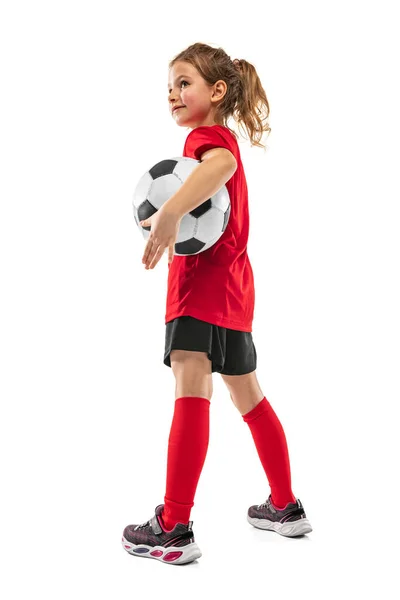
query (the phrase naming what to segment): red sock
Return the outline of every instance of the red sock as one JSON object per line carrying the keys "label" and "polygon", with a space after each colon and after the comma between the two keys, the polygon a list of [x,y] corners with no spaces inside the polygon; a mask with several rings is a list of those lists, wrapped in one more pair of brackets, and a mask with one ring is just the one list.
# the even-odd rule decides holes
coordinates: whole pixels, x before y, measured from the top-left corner
{"label": "red sock", "polygon": [[209,440],[209,414],[210,402],[207,398],[195,397],[182,397],[176,399],[171,429],[169,437],[168,450],[166,492],[164,499],[164,509],[162,515],[163,526],[169,530],[174,528],[175,524],[179,522],[188,524],[191,509],[194,504],[194,497],[207,452]]}
{"label": "red sock", "polygon": [[286,507],[287,503],[292,502],[296,503],[296,499],[291,490],[291,478],[289,457],[285,434],[281,424],[278,418],[265,396],[254,409],[242,416],[244,420],[249,426],[260,459],[268,480],[271,490],[271,497],[273,504],[277,507]]}

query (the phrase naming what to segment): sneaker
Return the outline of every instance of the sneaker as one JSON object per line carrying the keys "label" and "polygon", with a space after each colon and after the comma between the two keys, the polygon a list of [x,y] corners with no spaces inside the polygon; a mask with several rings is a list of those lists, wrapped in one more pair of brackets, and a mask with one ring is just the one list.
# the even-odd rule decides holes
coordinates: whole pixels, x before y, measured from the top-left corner
{"label": "sneaker", "polygon": [[156,507],[154,516],[149,520],[142,524],[126,526],[123,532],[122,539],[122,545],[125,550],[132,555],[151,558],[172,564],[183,564],[191,562],[202,556],[200,549],[195,542],[194,535],[192,528],[193,522],[191,521],[187,524],[177,523],[172,531],[167,531],[164,526],[161,516],[165,504],[161,504]]}
{"label": "sneaker", "polygon": [[253,526],[261,529],[272,530],[284,536],[290,537],[294,537],[306,534],[313,530],[307,518],[303,507],[299,499],[294,503],[288,503],[286,507],[280,510],[272,504],[271,493],[266,502],[262,504],[251,506],[248,510],[247,520]]}

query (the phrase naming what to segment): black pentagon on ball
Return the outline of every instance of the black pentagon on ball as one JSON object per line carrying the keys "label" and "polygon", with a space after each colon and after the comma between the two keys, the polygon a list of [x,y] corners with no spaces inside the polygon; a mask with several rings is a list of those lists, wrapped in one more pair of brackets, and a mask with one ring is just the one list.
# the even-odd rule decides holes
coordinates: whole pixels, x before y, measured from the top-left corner
{"label": "black pentagon on ball", "polygon": [[174,169],[177,165],[177,161],[172,159],[167,159],[161,161],[152,167],[149,171],[149,173],[153,179],[153,180],[159,177],[167,175],[172,174]]}
{"label": "black pentagon on ball", "polygon": [[223,226],[222,231],[224,232],[226,228],[229,218],[231,211],[231,204],[229,204],[229,205],[226,211],[225,210]]}
{"label": "black pentagon on ball", "polygon": [[[157,212],[157,209],[146,199],[138,208],[138,212],[139,222],[147,219]],[[141,228],[147,231],[151,231],[151,226],[145,226],[147,227],[143,227]]]}
{"label": "black pentagon on ball", "polygon": [[189,214],[196,218],[199,218],[209,210],[212,208],[212,203],[210,198],[190,212]]}
{"label": "black pentagon on ball", "polygon": [[194,237],[190,239],[179,243],[175,243],[175,252],[179,254],[188,255],[192,255],[198,253],[205,245],[205,243],[200,241]]}

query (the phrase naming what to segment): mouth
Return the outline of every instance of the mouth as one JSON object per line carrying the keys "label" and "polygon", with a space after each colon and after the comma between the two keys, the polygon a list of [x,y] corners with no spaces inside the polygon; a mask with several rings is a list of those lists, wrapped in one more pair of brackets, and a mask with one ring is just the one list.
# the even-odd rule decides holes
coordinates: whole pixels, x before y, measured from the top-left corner
{"label": "mouth", "polygon": [[173,114],[175,111],[181,109],[179,108],[184,108],[184,106],[181,106],[173,108],[173,112],[172,110]]}

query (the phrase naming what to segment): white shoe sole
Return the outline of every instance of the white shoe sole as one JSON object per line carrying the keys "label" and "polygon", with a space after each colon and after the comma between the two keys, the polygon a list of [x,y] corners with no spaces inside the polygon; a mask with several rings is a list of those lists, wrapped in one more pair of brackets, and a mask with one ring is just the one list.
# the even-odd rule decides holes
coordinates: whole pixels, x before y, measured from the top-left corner
{"label": "white shoe sole", "polygon": [[279,534],[288,537],[294,537],[306,534],[311,532],[312,528],[308,520],[309,519],[299,519],[295,521],[291,521],[284,523],[275,522],[265,519],[253,518],[247,515],[247,519],[250,524],[257,528],[274,531]]}
{"label": "white shoe sole", "polygon": [[123,535],[121,542],[124,549],[131,555],[155,559],[165,563],[174,564],[183,564],[191,562],[202,556],[202,554],[196,543],[192,543],[185,546],[176,547],[172,546],[165,548],[161,546],[150,546],[143,544],[136,545],[126,540]]}

